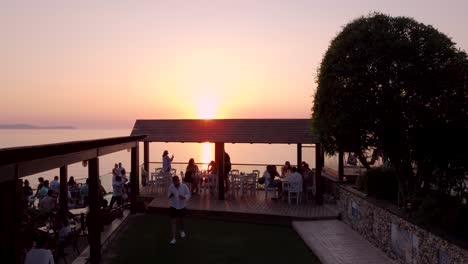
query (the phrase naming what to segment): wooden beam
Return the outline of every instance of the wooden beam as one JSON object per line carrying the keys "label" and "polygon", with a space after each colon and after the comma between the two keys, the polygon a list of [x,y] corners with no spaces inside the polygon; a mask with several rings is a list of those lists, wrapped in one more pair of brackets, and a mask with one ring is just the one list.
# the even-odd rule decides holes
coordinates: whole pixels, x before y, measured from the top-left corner
{"label": "wooden beam", "polygon": [[315,152],[316,160],[316,166],[315,177],[316,189],[315,200],[317,205],[322,205],[323,203],[323,192],[324,186],[322,174],[323,162],[323,153],[322,148],[320,144],[316,144]]}
{"label": "wooden beam", "polygon": [[18,176],[23,177],[35,174],[41,172],[57,168],[71,164],[80,162],[84,160],[89,160],[98,156],[97,149],[93,149],[74,153],[70,153],[62,155],[52,156],[44,158],[28,161],[23,162],[18,164]]}
{"label": "wooden beam", "polygon": [[224,153],[225,151],[224,146],[224,142],[216,142],[215,145],[215,161],[217,169],[218,179],[218,199],[220,200],[224,200]]}
{"label": "wooden beam", "polygon": [[302,157],[302,145],[303,144],[299,143],[297,145],[297,167],[299,171],[301,169]]}
{"label": "wooden beam", "polygon": [[89,192],[88,197],[89,201],[88,226],[89,233],[88,238],[90,249],[90,258],[91,264],[95,264],[99,263],[101,256],[101,225],[99,217],[100,204],[98,191],[99,191],[99,158],[94,158],[88,161],[88,166]]}
{"label": "wooden beam", "polygon": [[147,136],[141,135],[143,136],[138,136],[122,137],[91,140],[70,142],[42,145],[10,148],[0,149],[0,165],[20,163],[25,161],[41,159],[53,156],[58,156],[66,154],[75,153],[95,149],[102,148],[106,151],[105,147],[123,144],[120,150],[122,150],[129,147],[124,143],[135,142],[143,139]]}
{"label": "wooden beam", "polygon": [[338,177],[340,182],[344,181],[343,180],[344,174],[344,151],[340,149],[338,155]]}
{"label": "wooden beam", "polygon": [[[150,142],[146,141],[144,143],[144,170],[146,171],[147,175],[147,177],[145,178],[149,179],[150,173],[149,169],[150,153]],[[143,179],[142,181],[143,185],[146,185],[146,183]]]}
{"label": "wooden beam", "polygon": [[61,167],[60,168],[60,191],[59,198],[60,208],[60,212],[62,216],[66,216],[66,214],[68,210],[68,192],[67,188],[68,172],[68,168],[67,166],[63,166]]}
{"label": "wooden beam", "polygon": [[98,156],[101,156],[124,150],[133,148],[134,147],[139,143],[136,142],[129,142],[125,143],[122,143],[117,145],[113,145],[104,147],[100,147],[98,150]]}
{"label": "wooden beam", "polygon": [[137,212],[137,197],[139,194],[139,174],[140,170],[138,169],[139,165],[139,145],[137,144],[136,146],[131,149],[131,171],[130,175],[131,193],[131,213],[134,214]]}

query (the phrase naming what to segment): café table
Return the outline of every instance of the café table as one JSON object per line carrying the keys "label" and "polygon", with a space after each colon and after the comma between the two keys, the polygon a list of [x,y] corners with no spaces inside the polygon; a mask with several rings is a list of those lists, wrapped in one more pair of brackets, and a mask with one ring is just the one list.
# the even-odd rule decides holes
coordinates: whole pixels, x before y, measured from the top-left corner
{"label": "caf\u00e9 table", "polygon": [[81,216],[83,214],[87,214],[89,211],[89,207],[83,207],[85,208],[80,208],[70,209],[69,211],[72,215],[77,216]]}

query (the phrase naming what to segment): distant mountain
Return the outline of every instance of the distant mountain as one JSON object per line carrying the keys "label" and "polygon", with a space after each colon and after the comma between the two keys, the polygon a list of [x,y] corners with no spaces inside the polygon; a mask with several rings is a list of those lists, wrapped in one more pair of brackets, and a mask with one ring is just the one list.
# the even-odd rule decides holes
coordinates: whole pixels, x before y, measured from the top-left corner
{"label": "distant mountain", "polygon": [[26,124],[0,124],[0,129],[76,129],[75,127],[71,126],[37,126]]}

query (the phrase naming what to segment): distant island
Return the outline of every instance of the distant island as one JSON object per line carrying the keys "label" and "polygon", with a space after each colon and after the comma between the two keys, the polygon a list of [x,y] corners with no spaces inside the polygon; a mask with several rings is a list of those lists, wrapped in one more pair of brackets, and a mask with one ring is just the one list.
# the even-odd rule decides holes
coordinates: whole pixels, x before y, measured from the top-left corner
{"label": "distant island", "polygon": [[70,126],[37,126],[26,124],[0,124],[0,129],[77,129],[76,127]]}

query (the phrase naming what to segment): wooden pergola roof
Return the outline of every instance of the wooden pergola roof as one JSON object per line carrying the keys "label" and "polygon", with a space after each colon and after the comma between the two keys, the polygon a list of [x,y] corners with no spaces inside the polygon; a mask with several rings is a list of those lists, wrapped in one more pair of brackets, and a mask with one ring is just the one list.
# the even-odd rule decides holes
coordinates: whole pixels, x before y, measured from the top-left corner
{"label": "wooden pergola roof", "polygon": [[148,135],[143,141],[154,142],[213,142],[236,143],[266,143],[295,144],[299,143],[306,144],[313,144],[318,143],[318,139],[312,134],[310,119],[214,119],[210,120],[196,119],[178,119],[174,120],[136,120],[131,136]]}

